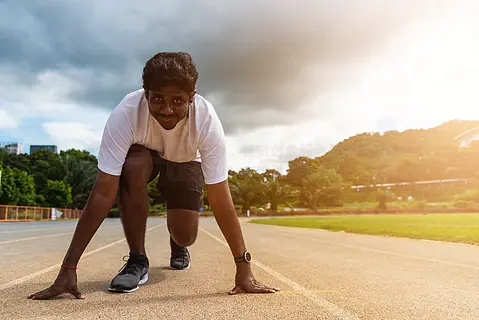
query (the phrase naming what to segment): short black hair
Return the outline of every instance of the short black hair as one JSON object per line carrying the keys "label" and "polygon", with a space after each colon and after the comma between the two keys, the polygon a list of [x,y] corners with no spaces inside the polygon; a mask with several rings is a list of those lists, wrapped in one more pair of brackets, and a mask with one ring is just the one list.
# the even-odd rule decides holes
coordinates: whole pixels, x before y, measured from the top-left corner
{"label": "short black hair", "polygon": [[199,75],[194,62],[190,54],[185,52],[159,52],[149,59],[146,63],[143,69],[142,80],[143,78],[143,87],[145,91],[159,88],[168,85],[174,85],[187,92],[192,93],[194,92]]}

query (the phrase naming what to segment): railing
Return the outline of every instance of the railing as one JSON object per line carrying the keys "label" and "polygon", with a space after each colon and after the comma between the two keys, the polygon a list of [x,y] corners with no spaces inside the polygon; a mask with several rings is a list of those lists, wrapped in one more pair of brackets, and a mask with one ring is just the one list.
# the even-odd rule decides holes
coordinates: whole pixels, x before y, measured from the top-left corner
{"label": "railing", "polygon": [[62,208],[34,207],[26,206],[0,205],[0,221],[28,221],[51,220],[60,220],[77,219],[80,217],[82,210]]}

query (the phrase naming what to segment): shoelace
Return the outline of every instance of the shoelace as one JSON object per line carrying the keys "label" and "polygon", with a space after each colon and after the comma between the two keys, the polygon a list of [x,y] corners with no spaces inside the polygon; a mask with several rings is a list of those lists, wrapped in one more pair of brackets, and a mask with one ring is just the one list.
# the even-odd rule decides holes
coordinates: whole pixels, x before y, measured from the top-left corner
{"label": "shoelace", "polygon": [[171,253],[172,258],[183,258],[188,257],[188,250],[185,248],[177,246],[179,247],[177,247],[175,246],[172,251],[172,255]]}
{"label": "shoelace", "polygon": [[130,257],[127,255],[123,257],[123,261],[127,262],[123,265],[123,267],[118,271],[122,274],[132,273],[136,272],[140,272],[145,265],[146,264],[142,261],[135,259],[131,259],[130,261]]}

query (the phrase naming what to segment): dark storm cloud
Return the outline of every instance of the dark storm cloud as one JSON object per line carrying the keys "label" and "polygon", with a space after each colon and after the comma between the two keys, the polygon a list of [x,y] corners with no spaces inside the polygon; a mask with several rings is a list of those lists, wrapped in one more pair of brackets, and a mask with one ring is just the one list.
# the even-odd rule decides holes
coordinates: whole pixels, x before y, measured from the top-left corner
{"label": "dark storm cloud", "polygon": [[[308,114],[298,108],[341,80],[339,75],[341,65],[368,53],[383,42],[396,29],[413,16],[409,11],[413,2],[398,0],[395,4],[372,0],[359,2],[341,1],[296,1],[292,4],[281,4],[274,0],[233,2],[224,0],[196,1],[142,1],[137,3],[112,1],[29,1],[8,0],[0,2],[0,65],[14,66],[22,74],[18,78],[27,85],[40,73],[46,70],[58,71],[77,82],[80,86],[72,91],[71,99],[111,110],[126,93],[141,86],[141,70],[145,61],[157,51],[178,50],[191,52],[200,71],[199,93],[215,99],[217,108],[228,133],[246,125],[250,128],[264,125],[294,123]],[[259,110],[269,110],[257,115]]]}

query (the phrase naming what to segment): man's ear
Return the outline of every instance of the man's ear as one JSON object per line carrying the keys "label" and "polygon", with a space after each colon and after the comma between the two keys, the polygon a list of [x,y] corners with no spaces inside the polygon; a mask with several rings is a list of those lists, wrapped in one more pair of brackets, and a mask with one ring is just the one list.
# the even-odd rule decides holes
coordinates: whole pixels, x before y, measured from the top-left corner
{"label": "man's ear", "polygon": [[148,90],[144,88],[144,93],[147,100],[148,100],[148,98],[149,90]]}
{"label": "man's ear", "polygon": [[191,93],[189,98],[190,102],[193,102],[195,94],[196,94],[196,90]]}

